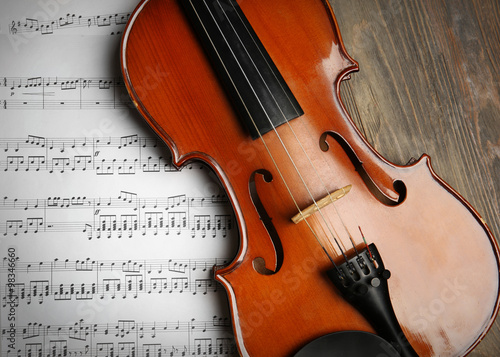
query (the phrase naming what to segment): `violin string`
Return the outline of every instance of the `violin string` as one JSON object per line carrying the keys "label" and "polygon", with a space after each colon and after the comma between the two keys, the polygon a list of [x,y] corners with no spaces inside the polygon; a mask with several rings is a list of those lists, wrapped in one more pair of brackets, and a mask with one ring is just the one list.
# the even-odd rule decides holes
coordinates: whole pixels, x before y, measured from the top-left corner
{"label": "violin string", "polygon": [[[317,169],[313,163],[310,157],[307,153],[302,143],[298,137],[295,131],[291,125],[289,120],[287,120],[285,115],[279,106],[276,100],[271,91],[268,87],[258,68],[253,61],[251,57],[245,47],[243,42],[238,35],[231,22],[226,15],[226,18],[233,29],[234,32],[240,41],[240,42],[254,65],[254,67],[257,71],[264,83],[270,95],[280,110],[286,124],[292,133],[295,139],[299,145],[302,152],[307,159],[315,174],[319,180],[323,188],[330,200],[330,204],[332,204],[341,222],[341,224],[348,236],[356,252],[357,252],[353,242],[352,237],[348,229],[345,224],[341,214],[338,210],[337,206],[334,199],[330,196],[331,192],[327,187]],[[309,194],[312,199],[314,204],[322,216],[321,208],[320,208],[310,192],[299,171],[289,154],[287,150],[269,116],[267,116],[268,120],[272,126],[272,127],[295,168],[296,172],[298,173],[306,188]],[[243,20],[240,18],[241,22],[250,36],[251,40],[255,43],[254,39]],[[335,234],[331,233],[338,245],[335,235],[339,238],[339,235],[331,221],[330,222]],[[313,137],[308,127],[302,123],[302,127],[305,128],[310,137]],[[239,18],[240,15],[236,10],[235,12]],[[288,95],[286,91],[283,91],[287,97],[288,99]],[[339,245],[339,249],[343,252],[341,247]],[[231,4],[234,10],[234,3]],[[300,209],[299,212],[302,216],[302,212]],[[256,46],[259,51],[261,50]],[[259,132],[258,128],[255,129]],[[269,65],[266,60],[266,64]],[[297,110],[295,110],[297,115]],[[344,250],[346,249],[344,245]]]}
{"label": "violin string", "polygon": [[[350,234],[342,219],[334,202],[333,198],[330,197],[330,192],[327,188],[321,176],[309,156],[306,152],[303,145],[278,104],[272,92],[267,85],[258,68],[253,61],[244,44],[241,40],[233,25],[227,16],[225,17],[239,40],[242,47],[246,52],[263,82],[270,96],[274,101],[295,139],[299,145],[302,152],[311,166],[314,172],[319,179],[323,187],[334,206],[337,214],[340,219],[343,227],[350,238]],[[268,114],[266,113],[267,119],[280,142],[302,183],[307,191],[322,219],[329,231],[329,234],[333,239],[344,258],[347,259],[344,253],[345,247],[341,240],[344,250],[336,237],[340,237],[333,223],[325,217],[322,210],[318,205],[301,173],[278,132],[277,131]],[[255,128],[264,144],[266,144],[253,118],[250,118]],[[255,40],[246,27],[246,24],[240,19],[240,20],[252,39]],[[331,248],[331,251],[336,252],[336,251],[331,244],[330,240],[325,240]],[[297,209],[300,215],[304,217],[300,207],[296,204]],[[290,187],[288,188],[289,194],[293,197]],[[252,86],[249,80],[247,79],[248,83],[253,90]],[[321,246],[326,242],[319,242]],[[286,184],[284,177],[282,177],[283,182]],[[271,155],[270,151],[268,149],[269,155]],[[225,43],[230,47],[228,42]],[[308,223],[308,225],[312,231],[312,229]],[[318,238],[318,234],[314,235]],[[328,236],[328,233],[323,236]],[[235,13],[239,16],[238,12]]]}
{"label": "violin string", "polygon": [[[275,160],[275,159],[260,132],[257,125],[251,116],[247,109],[247,112],[252,122],[255,127],[262,142],[278,173],[286,188],[296,207],[300,210],[300,209],[284,177]],[[208,38],[214,50],[222,64],[229,78],[234,86],[234,83],[223,61],[211,39],[209,34],[204,25],[202,20],[199,15],[192,3],[192,0],[189,1]],[[207,5],[207,9],[217,25],[218,26],[217,22],[211,11]],[[238,90],[236,91],[246,109],[245,103],[242,99]],[[229,46],[229,44],[225,38],[225,37],[219,27],[219,30]],[[219,4],[221,8],[223,12],[223,7]],[[205,7],[206,5],[204,1]]]}
{"label": "violin string", "polygon": [[[337,216],[338,216],[345,231],[350,238],[351,236],[338,209],[334,199],[330,196],[331,192],[327,187],[323,179],[316,168],[308,154],[307,154],[303,145],[289,121],[279,106],[271,91],[268,87],[257,66],[256,66],[241,40],[239,40],[254,65],[271,97],[276,104],[285,120],[285,122],[295,139],[299,145],[302,152],[306,158],[320,182],[327,196],[335,209]],[[280,140],[284,149],[288,152],[285,146],[276,130],[276,128],[268,116],[268,120],[277,136]],[[256,42],[237,11],[235,11],[250,37],[254,43]],[[322,212],[316,201],[307,188],[307,185],[304,183],[313,202],[318,211],[318,212]],[[335,240],[335,236],[340,237],[333,223],[329,221],[336,235],[332,234],[332,235]],[[305,127],[309,137],[313,137],[308,127],[301,121],[303,129]],[[288,100],[290,101],[287,91],[286,92],[278,81],[280,86]],[[238,38],[240,38],[229,19],[228,20]],[[297,109],[294,107],[296,115],[299,116]],[[265,61],[271,71],[269,72],[273,73],[267,61]],[[302,212],[300,209],[299,212],[304,219]],[[300,175],[299,171],[296,167],[296,172]],[[260,53],[260,49],[257,45],[256,47]],[[234,3],[231,3],[232,6],[234,10]],[[293,164],[293,159],[288,155],[290,158]],[[339,248],[342,253],[342,249],[339,246]],[[255,129],[259,132],[258,128]],[[344,250],[346,249],[344,245]]]}
{"label": "violin string", "polygon": [[[297,135],[291,126],[289,121],[278,104],[276,99],[261,74],[260,70],[255,64],[253,60],[231,21],[227,16],[219,1],[217,1],[226,19],[233,30],[240,43],[250,59],[250,60],[264,84],[271,98],[276,104],[287,125],[290,129],[295,139],[298,143],[302,152],[313,169],[314,172],[321,182],[328,195],[330,194],[311,159],[305,150]],[[277,131],[268,114],[266,112],[266,117],[269,122],[279,141],[299,177],[309,196],[312,200],[314,204],[326,225],[332,238],[333,238],[343,255],[343,251],[336,237],[340,236],[332,223],[328,224],[326,218],[323,213],[321,208],[319,207],[310,190],[301,173],[278,132]],[[280,171],[280,175],[288,190],[290,195],[294,201],[298,211],[303,216],[302,210],[301,210],[293,197],[291,190],[286,183],[286,182]],[[253,118],[249,115],[255,128],[266,148],[270,156],[272,156]],[[251,39],[254,40],[244,21],[240,18],[241,22],[249,34]],[[230,3],[238,17],[239,14],[234,7],[234,3]],[[253,91],[253,88],[249,80],[247,79],[248,83]],[[227,46],[231,49],[230,44],[226,41]],[[256,94],[256,99],[260,102]],[[272,159],[275,164],[274,157]],[[274,165],[278,169],[277,164]],[[246,79],[246,74],[243,72]]]}
{"label": "violin string", "polygon": [[[308,186],[296,165],[294,161],[267,113],[266,112],[266,117],[271,124],[274,131],[299,177],[318,210],[330,233],[345,259],[347,259],[345,255],[321,210],[318,206]],[[301,216],[302,212],[298,204],[277,163],[252,116],[248,113],[251,120],[263,144],[290,196]],[[209,35],[201,19],[195,9],[196,15],[207,35],[229,78],[232,82],[232,79]],[[313,235],[333,263],[332,257],[331,258],[317,234],[306,219],[304,219]],[[221,30],[212,12],[207,5],[207,9],[215,22],[223,38],[231,51],[232,51],[231,47]],[[234,29],[233,25],[227,17],[221,4],[219,2],[219,5],[226,18],[233,28]],[[301,147],[312,166],[312,163],[310,159],[305,152],[302,145],[299,141]],[[252,92],[254,90],[250,82],[247,77],[248,83],[252,89]],[[235,56],[236,61],[240,67],[242,69],[238,61]],[[242,71],[245,77],[247,76],[243,70]],[[242,42],[243,48],[245,48],[244,44]],[[242,100],[243,105],[245,105],[244,101]],[[236,31],[235,34],[239,37]],[[240,95],[237,89],[236,92]],[[317,172],[313,165],[315,172]],[[271,91],[270,94],[272,96]]]}
{"label": "violin string", "polygon": [[[326,191],[330,201],[330,204],[333,206],[337,216],[340,219],[342,227],[352,242],[352,237],[344,221],[342,216],[339,211],[336,203],[334,199],[330,196],[331,194],[330,190],[328,189],[321,176],[317,171],[314,166],[307,154],[306,155],[311,165],[315,169],[316,175],[319,179],[324,190]],[[301,124],[302,128],[307,132],[309,137],[313,137],[313,136],[308,126],[302,121]],[[287,123],[297,140],[300,144],[300,141],[288,121]],[[346,250],[345,245],[343,250]],[[354,246],[354,243],[351,244]]]}

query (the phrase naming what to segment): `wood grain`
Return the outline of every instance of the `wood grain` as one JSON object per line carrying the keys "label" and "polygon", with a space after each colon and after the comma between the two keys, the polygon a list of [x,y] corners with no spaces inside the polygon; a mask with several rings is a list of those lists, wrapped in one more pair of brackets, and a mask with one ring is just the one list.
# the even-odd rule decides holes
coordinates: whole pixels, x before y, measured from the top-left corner
{"label": "wood grain", "polygon": [[[496,0],[376,0],[372,1],[354,0],[331,0],[347,51],[360,64],[360,71],[342,85],[342,98],[351,116],[371,144],[387,159],[397,164],[405,164],[411,157],[418,158],[423,153],[429,154],[436,172],[474,206],[488,224],[496,238],[500,238],[500,74],[500,3]],[[500,323],[498,318],[490,333],[469,356],[500,356]],[[463,262],[467,265],[467,252],[463,252]]]}

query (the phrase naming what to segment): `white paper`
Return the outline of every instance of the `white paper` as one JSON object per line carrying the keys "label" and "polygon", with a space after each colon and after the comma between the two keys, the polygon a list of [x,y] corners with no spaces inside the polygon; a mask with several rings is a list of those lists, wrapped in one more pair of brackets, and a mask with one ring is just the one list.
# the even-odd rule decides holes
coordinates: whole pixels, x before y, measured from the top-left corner
{"label": "white paper", "polygon": [[7,0],[0,4],[0,246],[2,261],[0,276],[1,290],[1,356],[136,356],[237,355],[230,326],[225,293],[212,279],[211,267],[227,263],[234,257],[238,241],[236,224],[226,198],[213,173],[197,163],[176,171],[170,166],[169,152],[133,109],[121,80],[118,49],[126,21],[138,0],[77,1],[65,0]]}

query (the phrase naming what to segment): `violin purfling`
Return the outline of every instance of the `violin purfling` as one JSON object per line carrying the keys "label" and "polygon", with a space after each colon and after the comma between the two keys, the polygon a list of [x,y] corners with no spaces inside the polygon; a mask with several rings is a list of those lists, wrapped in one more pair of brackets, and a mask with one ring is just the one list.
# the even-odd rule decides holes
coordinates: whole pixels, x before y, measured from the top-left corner
{"label": "violin purfling", "polygon": [[339,87],[359,65],[346,53],[332,9],[327,1],[313,0],[234,1],[230,0],[142,0],[131,17],[124,34],[121,51],[122,70],[129,94],[142,116],[169,147],[177,168],[193,160],[203,161],[216,173],[229,196],[238,225],[240,238],[238,254],[228,266],[214,268],[214,278],[226,288],[238,352],[243,356],[306,356],[333,353],[359,355],[380,351],[397,356],[463,356],[472,351],[494,322],[499,306],[499,250],[495,239],[477,212],[433,171],[427,154],[406,166],[396,165],[381,157],[356,128],[340,99]]}

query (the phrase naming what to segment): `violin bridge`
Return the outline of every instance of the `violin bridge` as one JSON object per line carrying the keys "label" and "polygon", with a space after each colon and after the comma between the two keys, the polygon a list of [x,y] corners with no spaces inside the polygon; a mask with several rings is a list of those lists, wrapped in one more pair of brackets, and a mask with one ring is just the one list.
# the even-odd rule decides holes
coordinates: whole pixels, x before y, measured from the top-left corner
{"label": "violin bridge", "polygon": [[312,204],[294,216],[290,219],[296,224],[310,216],[314,213],[339,199],[345,196],[351,189],[353,185],[348,185],[327,195],[318,201]]}

